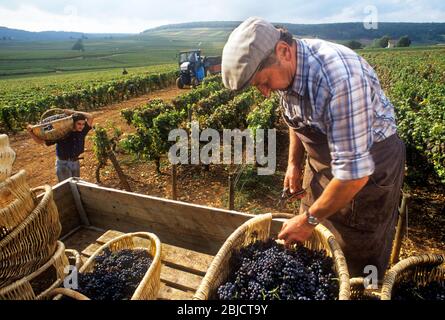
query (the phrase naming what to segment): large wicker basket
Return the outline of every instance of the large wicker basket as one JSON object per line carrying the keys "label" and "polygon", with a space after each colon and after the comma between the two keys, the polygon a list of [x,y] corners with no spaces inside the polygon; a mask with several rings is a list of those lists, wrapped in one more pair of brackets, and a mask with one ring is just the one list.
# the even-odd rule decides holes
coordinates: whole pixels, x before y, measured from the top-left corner
{"label": "large wicker basket", "polygon": [[[74,122],[72,116],[65,115],[63,109],[53,108],[48,110],[42,114],[40,123],[32,126],[32,131],[34,135],[43,140],[48,141],[57,141],[64,138],[66,136],[72,131]],[[48,117],[48,114],[58,112],[58,114]]]}
{"label": "large wicker basket", "polygon": [[[258,240],[265,240],[270,238],[270,228],[273,218],[291,218],[293,215],[285,214],[273,214],[269,213],[254,217],[246,222],[235,230],[225,242],[217,254],[214,258],[194,296],[193,300],[202,300],[215,299],[217,288],[225,282],[231,272],[229,262],[233,252]],[[344,255],[333,234],[324,226],[319,225],[315,228],[312,237],[303,244],[308,248],[318,250],[322,249],[326,250],[328,255],[332,257],[334,261],[335,272],[339,280],[339,300],[349,300],[350,296],[349,274]]]}
{"label": "large wicker basket", "polygon": [[23,221],[31,212],[34,209],[36,200],[27,182],[26,173],[23,169],[16,174],[2,182],[0,182],[0,227],[2,227],[6,234],[10,232]]}
{"label": "large wicker basket", "polygon": [[[65,250],[65,245],[59,241],[57,243],[57,249],[53,256],[42,266],[36,271],[5,287],[0,290],[0,300],[39,300],[48,299],[48,293],[52,291],[56,287],[60,286],[64,278],[65,267],[69,265],[69,262]],[[49,285],[43,287],[41,283],[47,284]]]}
{"label": "large wicker basket", "polygon": [[[100,247],[96,251],[85,263],[80,269],[80,273],[92,272],[95,267],[95,258],[102,253],[107,247],[113,252],[125,249],[140,249],[147,250],[153,258],[153,261],[135,291],[130,300],[156,300],[160,286],[161,260],[161,244],[159,239],[155,234],[144,232],[136,232],[122,235],[111,240]],[[49,294],[57,297],[54,299],[60,299],[62,295],[79,300],[89,300],[89,298],[82,294],[73,290],[65,288],[56,288]]]}
{"label": "large wicker basket", "polygon": [[0,288],[5,286],[34,272],[47,262],[54,253],[57,247],[57,243],[61,230],[61,226],[57,208],[53,200],[53,193],[51,187],[47,185],[33,189],[32,190],[35,195],[39,191],[44,191],[44,194],[40,201],[29,215],[15,228],[0,241]]}
{"label": "large wicker basket", "polygon": [[381,293],[381,300],[391,300],[394,286],[401,281],[406,280],[412,280],[420,285],[424,285],[434,281],[445,283],[445,255],[435,254],[425,254],[407,258],[399,262],[386,272]]}
{"label": "large wicker basket", "polygon": [[11,176],[12,166],[16,158],[16,154],[12,148],[10,147],[9,140],[8,136],[5,134],[0,134],[0,182]]}

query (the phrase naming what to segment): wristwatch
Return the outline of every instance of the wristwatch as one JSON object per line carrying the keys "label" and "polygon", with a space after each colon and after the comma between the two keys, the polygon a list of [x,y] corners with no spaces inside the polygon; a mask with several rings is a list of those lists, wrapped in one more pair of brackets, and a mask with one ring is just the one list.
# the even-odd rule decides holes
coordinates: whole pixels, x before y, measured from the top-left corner
{"label": "wristwatch", "polygon": [[307,218],[307,221],[310,225],[315,226],[317,226],[320,222],[317,217],[316,217],[312,215],[311,215],[306,209],[305,214]]}

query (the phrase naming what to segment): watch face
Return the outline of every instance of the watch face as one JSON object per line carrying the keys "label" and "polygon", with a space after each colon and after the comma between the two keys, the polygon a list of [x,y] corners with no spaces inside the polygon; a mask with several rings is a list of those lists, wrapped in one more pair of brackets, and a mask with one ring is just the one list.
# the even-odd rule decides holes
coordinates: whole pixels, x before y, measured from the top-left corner
{"label": "watch face", "polygon": [[316,225],[318,224],[318,220],[317,218],[312,216],[308,214],[308,223],[312,225]]}

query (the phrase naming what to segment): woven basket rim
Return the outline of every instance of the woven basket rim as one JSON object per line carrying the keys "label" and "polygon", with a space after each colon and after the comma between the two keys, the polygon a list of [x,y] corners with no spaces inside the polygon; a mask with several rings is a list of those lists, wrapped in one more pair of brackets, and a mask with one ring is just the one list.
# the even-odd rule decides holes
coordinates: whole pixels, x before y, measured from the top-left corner
{"label": "woven basket rim", "polygon": [[27,182],[26,170],[22,169],[19,170],[19,171],[13,174],[4,180],[2,181],[0,181],[0,190],[3,189],[10,189],[10,185],[22,179],[24,179],[24,182]]}
{"label": "woven basket rim", "polygon": [[61,122],[70,121],[72,124],[73,122],[73,118],[71,114],[70,116],[69,116],[62,118],[56,119],[46,123],[39,123],[32,126],[30,127],[33,129],[38,128],[49,125],[50,124]]}
{"label": "woven basket rim", "polygon": [[424,254],[412,256],[404,259],[400,261],[388,270],[385,275],[383,282],[381,293],[381,300],[391,300],[392,296],[392,290],[394,286],[397,282],[400,275],[401,275],[407,271],[413,269],[417,267],[428,266],[435,268],[436,267],[440,267],[445,264],[445,254],[439,254],[432,253],[428,254]]}
{"label": "woven basket rim", "polygon": [[[57,248],[53,255],[49,259],[47,262],[38,269],[30,274],[6,286],[7,287],[0,288],[0,295],[3,295],[9,291],[21,286],[31,281],[47,270],[47,269],[53,265],[56,260],[60,258],[65,251],[65,246],[63,242],[57,240]],[[51,287],[40,293],[39,296],[44,296],[48,292],[58,283],[60,279],[57,279],[51,286]]]}
{"label": "woven basket rim", "polygon": [[41,200],[30,214],[26,217],[24,221],[15,228],[3,238],[0,242],[0,248],[2,248],[7,245],[8,245],[10,241],[13,241],[16,236],[30,224],[33,220],[37,218],[40,213],[47,205],[49,201],[51,201],[53,195],[52,193],[52,189],[48,184],[43,186],[37,187],[32,189],[32,192],[36,192],[39,190],[43,190],[45,191],[44,195]]}

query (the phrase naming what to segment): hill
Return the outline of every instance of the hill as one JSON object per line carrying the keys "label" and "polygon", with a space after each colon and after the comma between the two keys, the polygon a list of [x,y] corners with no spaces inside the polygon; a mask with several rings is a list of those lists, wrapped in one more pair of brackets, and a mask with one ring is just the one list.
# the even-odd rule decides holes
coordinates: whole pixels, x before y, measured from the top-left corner
{"label": "hill", "polygon": [[[397,39],[404,35],[408,35],[413,42],[419,44],[428,44],[441,42],[445,42],[445,23],[411,23],[383,22],[378,24],[378,29],[374,29],[368,30],[363,27],[363,23],[357,22],[353,23],[308,24],[276,23],[274,24],[284,26],[296,36],[305,37],[313,37],[341,41],[354,39],[371,40],[387,35],[394,39]],[[163,32],[167,34],[176,30],[183,30],[200,28],[204,28],[212,30],[230,31],[237,27],[240,23],[235,21],[216,21],[212,22],[196,22],[166,25],[144,31],[143,33],[147,34],[155,32]]]}
{"label": "hill", "polygon": [[29,41],[55,41],[75,39],[84,38],[102,38],[102,39],[127,36],[129,34],[105,34],[89,33],[87,34],[78,32],[56,31],[50,31],[34,32],[16,29],[9,28],[0,26],[0,40]]}

